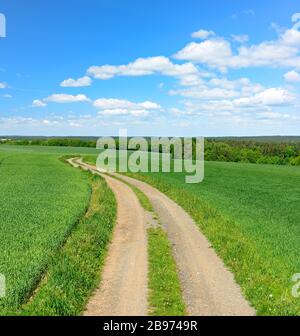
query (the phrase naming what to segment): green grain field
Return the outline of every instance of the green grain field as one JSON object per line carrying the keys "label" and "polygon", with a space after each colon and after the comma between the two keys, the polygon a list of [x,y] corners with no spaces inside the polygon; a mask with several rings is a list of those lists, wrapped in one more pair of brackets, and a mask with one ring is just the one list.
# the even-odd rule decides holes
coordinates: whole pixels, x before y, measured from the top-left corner
{"label": "green grain field", "polygon": [[[84,231],[80,223],[87,223],[83,219],[97,189],[90,175],[68,165],[62,160],[62,156],[82,156],[86,161],[95,162],[97,151],[91,148],[78,148],[26,146],[11,146],[1,145],[0,150],[0,173],[1,183],[0,206],[0,237],[1,241],[0,260],[0,272],[6,276],[8,295],[0,301],[0,315],[15,314],[37,314],[66,315],[79,314],[99,276],[99,272],[92,272],[81,285],[82,293],[78,300],[72,301],[73,290],[76,286],[76,277],[91,266],[100,271],[116,210],[113,198],[109,190],[97,196],[104,206],[97,209],[98,215],[90,220],[90,231]],[[260,315],[300,315],[300,301],[292,296],[292,276],[300,271],[300,207],[300,171],[299,167],[239,163],[207,162],[205,166],[205,181],[200,184],[186,184],[184,173],[147,173],[129,174],[155,186],[183,207],[194,219],[225,263],[233,272],[245,295]],[[90,258],[87,264],[79,259],[77,264],[71,263],[78,250],[81,234],[86,235],[87,243],[79,254]],[[97,217],[99,222],[106,215],[108,227],[103,231],[98,231],[92,219]],[[101,236],[106,237],[97,251],[89,238]],[[56,294],[61,282],[70,285],[65,287],[66,292]],[[61,269],[67,264],[70,272],[61,277]],[[150,252],[151,241],[159,241],[155,235],[150,236]]]}
{"label": "green grain field", "polygon": [[[5,276],[7,293],[6,297],[0,299],[0,315],[18,314],[22,306],[30,299],[49,269],[54,257],[64,245],[88,209],[92,190],[92,185],[88,174],[75,169],[63,162],[59,157],[76,152],[91,153],[88,149],[83,150],[58,148],[25,148],[18,146],[0,146],[0,239],[1,243],[0,256],[0,273]],[[110,212],[114,214],[113,204],[109,204]],[[113,216],[109,219],[113,222]]]}
{"label": "green grain field", "polygon": [[[300,271],[300,209],[299,205],[300,197],[300,171],[298,167],[216,162],[205,162],[205,180],[200,184],[185,184],[185,173],[142,173],[129,175],[147,182],[153,185],[177,202],[192,216],[204,234],[208,237],[216,251],[222,258],[226,264],[234,273],[246,296],[257,311],[258,315],[300,315],[300,301],[291,295],[293,283],[292,276]],[[95,161],[95,156],[86,156],[90,162]]]}

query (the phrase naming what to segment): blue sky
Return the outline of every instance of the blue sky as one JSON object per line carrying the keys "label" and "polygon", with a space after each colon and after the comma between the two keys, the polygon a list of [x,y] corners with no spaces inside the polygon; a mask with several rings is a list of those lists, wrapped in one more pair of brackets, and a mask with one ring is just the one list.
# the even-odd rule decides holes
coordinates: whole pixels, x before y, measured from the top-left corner
{"label": "blue sky", "polygon": [[30,0],[24,1],[1,0],[0,11],[6,18],[6,38],[0,38],[0,135],[116,135],[120,128],[127,128],[130,135],[165,135],[173,136],[198,135],[211,136],[234,135],[300,135],[300,34],[297,25],[300,8],[299,1],[259,1],[216,0],[212,1],[150,1],[136,0],[126,1],[76,0],[46,1]]}

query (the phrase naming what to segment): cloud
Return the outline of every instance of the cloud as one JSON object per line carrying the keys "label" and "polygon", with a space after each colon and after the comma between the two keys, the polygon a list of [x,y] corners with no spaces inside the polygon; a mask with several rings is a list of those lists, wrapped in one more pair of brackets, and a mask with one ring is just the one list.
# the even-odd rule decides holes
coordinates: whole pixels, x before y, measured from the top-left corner
{"label": "cloud", "polygon": [[75,128],[80,128],[81,126],[81,124],[75,121],[69,120],[71,121],[68,121],[69,126]]}
{"label": "cloud", "polygon": [[284,76],[285,80],[288,82],[300,82],[300,74],[298,72],[294,71],[291,71],[287,72]]}
{"label": "cloud", "polygon": [[232,34],[231,36],[234,41],[240,43],[244,43],[249,41],[249,36],[245,34],[246,35],[238,35]]}
{"label": "cloud", "polygon": [[198,63],[205,63],[213,67],[225,68],[226,64],[226,60],[232,57],[232,52],[231,47],[229,42],[224,39],[220,38],[214,38],[216,39],[207,40],[203,42],[198,43],[194,42],[189,43],[189,44],[173,56],[180,60],[187,60]]}
{"label": "cloud", "polygon": [[180,94],[181,96],[200,99],[207,100],[213,99],[230,98],[236,97],[239,95],[237,91],[218,88],[211,88],[191,87],[193,88],[184,89],[176,91],[170,91],[170,94],[173,95]]}
{"label": "cloud", "polygon": [[199,85],[204,81],[198,76],[200,75],[185,75],[187,76],[182,76],[179,81],[180,85],[185,86],[194,86]]}
{"label": "cloud", "polygon": [[162,107],[158,104],[153,102],[147,101],[141,103],[137,103],[131,102],[127,100],[115,99],[108,99],[100,98],[102,99],[98,99],[94,102],[94,106],[103,110],[104,109],[115,109],[119,108],[134,109],[141,108],[149,110],[160,109]]}
{"label": "cloud", "polygon": [[32,106],[35,107],[43,107],[47,106],[47,104],[41,100],[36,99],[36,100],[33,101]]}
{"label": "cloud", "polygon": [[260,127],[261,123],[269,121],[268,125],[272,127],[276,122],[278,126],[287,125],[292,121],[299,122],[300,116],[291,111],[287,112],[286,106],[292,106],[298,97],[283,89],[277,88],[271,88],[262,91],[258,94],[254,94],[250,96],[241,98],[209,99],[191,99],[183,100],[183,108],[174,108],[169,110],[174,116],[174,118],[192,118],[193,122],[198,118],[214,125],[218,123],[223,127],[227,124],[231,126],[245,123],[249,128],[251,123],[254,127]]}
{"label": "cloud", "polygon": [[2,82],[0,82],[0,89],[4,89],[8,87],[8,85],[6,83]]}
{"label": "cloud", "polygon": [[[93,79],[107,80],[117,77],[148,76],[152,75],[173,77],[178,81],[168,92],[166,81],[163,92],[179,97],[178,105],[174,108],[165,110],[158,104],[152,101],[134,102],[125,99],[103,98],[92,101],[85,95],[55,94],[41,100],[35,100],[32,105],[42,107],[49,102],[63,103],[82,102],[90,102],[96,110],[93,119],[125,122],[134,120],[148,123],[156,118],[163,118],[165,111],[181,117],[197,115],[203,117],[225,118],[236,118],[233,120],[280,120],[289,114],[285,111],[292,111],[292,107],[299,105],[299,97],[291,86],[281,87],[266,87],[247,78],[232,79],[236,76],[226,76],[227,70],[256,67],[281,67],[288,68],[285,72],[292,69],[283,76],[287,82],[296,82],[300,80],[300,32],[292,29],[277,30],[276,39],[253,44],[249,42],[248,35],[232,35],[226,38],[216,35],[213,31],[202,29],[193,33],[192,37],[200,40],[193,40],[173,56],[177,61],[165,56],[138,58],[129,63],[118,65],[107,64],[96,66],[91,66],[87,71],[86,76],[77,79],[69,78],[59,84],[64,87],[79,87],[91,85]],[[66,125],[76,127],[77,119],[74,115],[65,120]],[[158,83],[163,80],[158,76]],[[82,117],[80,123],[85,124]],[[163,85],[158,86],[162,90]]]}
{"label": "cloud", "polygon": [[266,106],[272,106],[289,105],[296,101],[297,97],[294,93],[288,91],[288,90],[281,88],[270,88],[268,89],[263,91],[251,97],[241,98],[234,101],[235,106],[255,106],[259,105]]}
{"label": "cloud", "polygon": [[295,67],[296,69],[300,68],[300,32],[294,29],[287,29],[278,35],[278,39],[273,41],[265,41],[261,43],[248,46],[242,46],[238,48],[237,53],[234,52],[230,43],[224,38],[220,37],[216,37],[198,43],[192,42],[187,45],[175,54],[174,58],[181,60],[194,62],[199,64],[203,64],[213,68],[217,68],[222,71],[225,71],[229,68],[237,69],[241,68],[266,66],[271,67],[279,66],[280,67]]}
{"label": "cloud", "polygon": [[287,107],[296,106],[299,101],[299,97],[296,93],[285,88],[277,87],[265,88],[262,84],[252,82],[247,78],[239,78],[234,80],[230,80],[225,77],[213,77],[196,85],[169,91],[170,95],[179,95],[186,98],[181,102],[185,108],[174,108],[169,111],[176,116],[200,116],[217,120],[224,118],[230,119],[233,123],[245,121],[262,120],[292,120],[292,115],[288,114],[288,117],[284,116]]}
{"label": "cloud", "polygon": [[130,115],[135,116],[147,116],[149,113],[149,111],[145,110],[137,110],[119,109],[107,109],[100,112],[99,113],[99,114],[113,116],[126,116]]}
{"label": "cloud", "polygon": [[120,116],[125,116],[129,115],[134,116],[147,116],[150,111],[156,111],[162,109],[160,105],[156,103],[150,101],[146,101],[141,103],[135,103],[127,100],[115,99],[107,99],[101,98],[94,101],[93,105],[99,110],[99,114],[103,115]]}
{"label": "cloud", "polygon": [[274,119],[289,118],[289,115],[287,114],[282,114],[278,112],[267,111],[265,112],[259,113],[258,116],[266,119]]}
{"label": "cloud", "polygon": [[161,56],[156,56],[158,57],[139,58],[132,62],[126,65],[120,65],[116,66],[112,65],[92,66],[87,70],[87,74],[97,79],[105,80],[110,79],[117,76],[143,76],[147,75],[160,74],[173,77],[181,77],[193,74],[195,75],[198,74],[198,70],[196,66],[191,63],[177,64],[172,63],[167,57]]}
{"label": "cloud", "polygon": [[65,94],[54,94],[50,96],[42,99],[37,99],[33,100],[31,107],[46,107],[48,102],[57,103],[69,103],[86,102],[90,102],[89,98],[82,94],[75,95]]}
{"label": "cloud", "polygon": [[201,29],[201,30],[195,32],[191,34],[192,38],[206,39],[212,36],[215,36],[215,32],[211,30],[209,31]]}
{"label": "cloud", "polygon": [[[92,134],[110,135],[116,132],[117,129],[121,127],[132,127],[136,126],[136,130],[140,130],[141,125],[149,128],[149,130],[153,130],[153,125],[158,125],[158,121],[154,120],[149,124],[148,120],[132,118],[113,118],[109,115],[94,114],[90,115],[68,116],[63,116],[51,114],[47,116],[37,117],[22,117],[18,116],[4,117],[0,117],[0,131],[4,134],[22,134],[25,128],[25,134],[34,134],[39,135],[41,131],[45,131],[45,134],[60,135],[66,132],[73,132],[76,128],[76,135],[88,135]],[[159,130],[157,134],[159,135]]]}
{"label": "cloud", "polygon": [[5,98],[9,98],[7,99],[13,98],[13,96],[9,94],[3,94],[2,97]]}
{"label": "cloud", "polygon": [[91,85],[92,84],[92,80],[90,77],[86,76],[76,79],[71,78],[67,79],[60,83],[60,86],[63,87],[86,87]]}
{"label": "cloud", "polygon": [[180,95],[184,97],[194,98],[198,99],[207,100],[214,99],[212,100],[239,97],[246,97],[263,91],[264,87],[257,83],[253,83],[247,78],[241,78],[234,80],[229,80],[223,77],[224,78],[213,78],[208,81],[203,82],[199,85],[192,86],[182,89],[172,90],[168,92],[172,95]]}
{"label": "cloud", "polygon": [[88,102],[91,100],[83,94],[74,95],[66,94],[54,94],[42,100],[46,102],[63,103],[69,103],[84,102]]}

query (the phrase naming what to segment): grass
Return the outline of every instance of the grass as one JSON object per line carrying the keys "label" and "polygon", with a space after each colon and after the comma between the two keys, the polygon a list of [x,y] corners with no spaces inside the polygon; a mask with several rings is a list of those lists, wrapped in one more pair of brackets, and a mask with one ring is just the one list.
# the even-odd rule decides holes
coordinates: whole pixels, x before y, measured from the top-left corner
{"label": "grass", "polygon": [[[99,223],[104,225],[108,219],[107,228],[101,232],[96,230],[94,221],[97,217],[91,215],[96,209],[88,207],[95,194],[92,190],[92,183],[89,175],[62,162],[59,158],[64,155],[74,155],[96,153],[96,151],[88,148],[60,148],[10,146],[0,145],[0,175],[1,183],[0,206],[0,239],[1,243],[0,258],[0,273],[6,276],[6,298],[0,298],[0,315],[31,314],[70,314],[80,311],[89,292],[93,288],[96,277],[89,269],[95,266],[93,257],[98,253],[102,256],[108,233],[112,224],[111,218],[115,209],[114,200],[110,191],[105,185],[103,181],[97,181],[100,189],[106,191],[106,197],[98,211]],[[82,233],[82,237],[72,238],[80,247],[70,244],[70,235],[73,231]],[[79,222],[85,215],[86,232],[80,231]],[[85,261],[80,260],[80,255],[89,258]],[[96,234],[101,234],[101,239],[96,241]],[[49,307],[42,306],[45,302],[49,302]],[[25,305],[30,298],[30,305]],[[71,298],[76,291],[75,299]],[[79,247],[86,248],[81,251]]]}
{"label": "grass", "polygon": [[[300,273],[300,210],[299,206],[300,192],[300,168],[293,167],[214,162],[207,162],[205,166],[205,179],[202,184],[185,184],[185,173],[141,173],[129,175],[149,183],[156,187],[182,206],[193,218],[201,230],[208,238],[217,252],[234,274],[237,281],[241,286],[246,296],[257,311],[258,315],[300,315],[300,300],[291,295],[293,273]],[[89,155],[89,161],[94,158]]]}
{"label": "grass", "polygon": [[243,289],[247,297],[256,309],[259,315],[300,315],[300,301],[291,295],[291,277],[300,270],[299,254],[300,238],[300,213],[298,205],[299,199],[300,173],[299,169],[290,167],[276,167],[241,164],[207,163],[206,179],[201,185],[185,185],[182,175],[170,174],[163,174],[143,176],[139,175],[140,178],[149,182],[168,195],[189,212],[204,233],[210,240],[218,253],[233,271],[238,282]]}
{"label": "grass", "polygon": [[0,256],[0,271],[6,278],[7,296],[0,299],[0,315],[14,314],[31,295],[47,269],[54,251],[62,246],[80,218],[85,212],[90,198],[91,191],[87,176],[59,161],[57,156],[40,155],[35,153],[27,155],[17,151],[4,151],[0,150],[0,177],[1,183],[0,206],[0,239],[1,243]]}
{"label": "grass", "polygon": [[23,308],[22,313],[28,315],[50,315],[69,316],[80,315],[84,309],[93,289],[99,284],[101,271],[103,266],[107,250],[107,246],[112,234],[116,212],[116,206],[114,197],[112,192],[108,187],[103,179],[97,176],[92,176],[91,181],[93,190],[91,200],[88,211],[78,224],[68,239],[66,243],[53,257],[45,279],[36,293],[27,305]]}
{"label": "grass", "polygon": [[181,288],[176,266],[172,253],[172,249],[166,234],[164,230],[160,227],[155,228],[148,228],[147,232],[148,236],[148,241],[149,283],[149,292],[148,301],[150,309],[149,314],[153,316],[185,316],[185,305],[183,301]]}
{"label": "grass", "polygon": [[[204,182],[198,185],[189,185],[184,183],[184,174],[167,173],[147,174],[134,174],[133,176],[152,184],[178,203],[191,215],[227,265],[234,273],[246,296],[260,315],[300,315],[300,300],[291,296],[293,274],[300,272],[300,210],[299,206],[300,192],[300,169],[296,167],[207,162]],[[1,180],[0,211],[0,273],[6,274],[8,294],[5,299],[0,299],[0,315],[16,312],[25,304],[44,275],[52,264],[54,255],[60,252],[71,232],[75,232],[80,218],[85,214],[91,194],[88,175],[61,163],[57,158],[63,155],[77,155],[88,156],[91,161],[95,160],[97,150],[86,148],[25,147],[0,145],[0,176]],[[76,304],[68,304],[66,311],[75,311]],[[158,233],[154,246],[163,246]],[[155,284],[161,283],[156,279]]]}
{"label": "grass", "polygon": [[[4,182],[1,186],[3,192],[0,201],[3,211],[0,217],[0,225],[3,229],[0,234],[5,242],[4,247],[0,252],[0,271],[6,275],[8,282],[8,296],[0,301],[1,306],[0,315],[10,314],[33,315],[77,315],[81,314],[92,291],[98,283],[106,252],[106,246],[111,236],[116,210],[115,198],[103,179],[96,177],[91,178],[90,174],[81,172],[63,163],[59,158],[63,156],[91,155],[96,152],[90,149],[7,146],[0,146],[0,176]],[[149,277],[149,302],[152,315],[184,315],[184,309],[179,281],[169,242],[162,228],[148,228],[150,258],[149,263],[150,272]],[[131,186],[145,210],[154,212],[149,200],[138,188]]]}
{"label": "grass", "polygon": [[129,186],[133,191],[137,197],[141,205],[144,209],[145,210],[151,213],[156,217],[152,204],[148,198],[140,189],[126,181],[119,177],[114,175],[110,175],[114,178]]}

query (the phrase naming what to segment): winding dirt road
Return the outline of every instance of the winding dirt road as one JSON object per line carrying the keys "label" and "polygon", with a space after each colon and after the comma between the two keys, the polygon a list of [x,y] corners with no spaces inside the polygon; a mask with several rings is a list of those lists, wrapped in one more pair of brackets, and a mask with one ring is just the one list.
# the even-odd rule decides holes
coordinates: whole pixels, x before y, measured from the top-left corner
{"label": "winding dirt road", "polygon": [[[99,288],[95,291],[87,305],[84,316],[143,316],[147,315],[147,251],[146,222],[145,211],[141,206],[134,192],[124,183],[106,175],[102,175],[106,180],[115,195],[117,203],[117,221],[103,271]],[[90,169],[75,160],[68,160],[74,166],[81,166],[85,169]]]}
{"label": "winding dirt road", "polygon": [[[255,311],[250,306],[243,296],[240,288],[236,283],[232,273],[228,270],[212,248],[210,244],[192,219],[183,209],[161,192],[149,185],[141,181],[118,174],[112,174],[137,187],[149,198],[161,222],[165,228],[173,247],[173,252],[180,278],[183,292],[183,297],[186,304],[188,313],[195,316],[247,316],[255,315]],[[136,204],[127,204],[127,211],[129,205],[132,217],[126,221],[128,226],[133,224],[129,222],[142,221],[142,215],[136,210],[140,207]],[[118,198],[122,198],[128,203],[129,196],[132,192],[129,187],[121,189],[113,189]],[[103,282],[114,281],[113,276],[117,276],[120,270],[111,270],[112,278],[103,278]],[[94,172],[98,172],[95,167],[78,161],[79,165]],[[113,243],[117,254],[122,247],[117,240]],[[98,298],[102,302],[97,302],[98,311],[103,303],[100,294]],[[123,294],[119,290],[116,297],[121,301]],[[118,220],[122,221],[122,216],[126,216],[124,212],[119,214]],[[105,175],[108,181],[113,184],[110,178]],[[109,291],[109,295],[113,296],[116,294]],[[108,267],[112,260],[107,260]],[[101,288],[106,289],[102,282]],[[95,306],[97,300],[95,296]],[[141,227],[142,223],[137,226]],[[146,237],[144,241],[146,245]]]}
{"label": "winding dirt road", "polygon": [[250,316],[255,315],[255,311],[250,306],[243,296],[240,288],[236,283],[232,274],[225,266],[223,262],[218,256],[212,248],[209,242],[199,229],[193,220],[183,209],[161,192],[149,185],[135,179],[118,174],[118,176],[127,182],[139,188],[150,200],[161,222],[166,230],[173,247],[173,252],[179,273],[182,287],[184,300],[187,306],[187,310],[190,315],[197,316]]}

